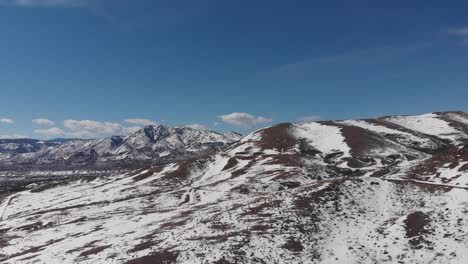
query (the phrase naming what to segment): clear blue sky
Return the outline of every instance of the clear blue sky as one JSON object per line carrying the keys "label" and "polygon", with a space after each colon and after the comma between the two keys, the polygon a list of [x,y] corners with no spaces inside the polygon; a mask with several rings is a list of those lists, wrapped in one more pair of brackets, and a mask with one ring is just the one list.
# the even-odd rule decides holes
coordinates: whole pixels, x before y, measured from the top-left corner
{"label": "clear blue sky", "polygon": [[[310,1],[242,1],[210,0],[206,1],[154,0],[0,0],[0,136],[26,136],[38,138],[79,135],[94,136],[92,130],[106,122],[117,123],[123,127],[101,134],[122,132],[127,126],[140,125],[145,122],[125,123],[128,118],[147,119],[166,124],[200,124],[219,131],[236,130],[244,133],[261,126],[308,117],[326,119],[341,119],[398,114],[411,114],[448,110],[468,110],[468,1]],[[76,122],[76,126],[64,124],[64,120],[92,120],[91,128],[85,123]],[[36,124],[30,121],[37,118],[49,119],[55,123]],[[247,113],[253,116],[225,116],[224,122],[219,116],[235,113]],[[78,133],[89,129],[89,134]]]}

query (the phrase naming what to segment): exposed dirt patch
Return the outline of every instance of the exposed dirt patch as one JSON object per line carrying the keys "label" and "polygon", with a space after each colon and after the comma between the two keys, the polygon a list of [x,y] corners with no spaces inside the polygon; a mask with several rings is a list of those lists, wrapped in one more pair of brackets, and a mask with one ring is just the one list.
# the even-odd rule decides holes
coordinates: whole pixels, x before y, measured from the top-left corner
{"label": "exposed dirt patch", "polygon": [[94,244],[101,241],[97,240],[93,240],[95,241],[92,241],[88,243],[87,243],[83,246],[78,248],[72,249],[67,251],[66,253],[71,253],[79,251],[82,251],[88,248],[90,248],[94,247]]}
{"label": "exposed dirt patch", "polygon": [[178,166],[177,169],[171,172],[166,173],[165,177],[172,180],[181,181],[186,180],[189,176],[190,173],[192,169],[199,169],[203,168],[204,164],[210,160],[206,157],[200,157],[199,159],[195,159],[195,158],[182,161],[178,162]]}
{"label": "exposed dirt patch", "polygon": [[277,164],[286,166],[291,167],[298,167],[303,165],[302,161],[303,157],[298,153],[294,153],[296,154],[287,154],[267,155],[266,155],[261,158],[271,158],[271,161],[270,161],[265,164],[273,165],[277,165]]}
{"label": "exposed dirt patch", "polygon": [[[10,243],[9,241],[17,238],[21,238],[20,236],[12,235],[8,235],[4,234],[9,230],[7,230],[3,229],[5,230],[0,230],[0,248],[5,247],[9,245],[10,245]],[[1,258],[1,253],[0,255],[0,260]]]}
{"label": "exposed dirt patch", "polygon": [[319,187],[321,185],[328,184],[325,188],[315,191],[308,192],[301,195],[296,196],[294,200],[295,209],[299,211],[302,216],[308,215],[311,217],[315,217],[314,215],[310,215],[316,208],[322,206],[325,201],[334,201],[334,205],[336,206],[338,205],[337,200],[340,192],[339,188],[340,188],[339,184],[350,179],[346,178],[331,180],[324,180],[312,187],[311,188]]}
{"label": "exposed dirt patch", "polygon": [[152,247],[156,245],[156,242],[155,242],[151,240],[146,240],[148,241],[142,242],[142,243],[137,245],[128,252],[131,253],[132,253],[144,250]]}
{"label": "exposed dirt patch", "polygon": [[460,167],[458,171],[461,172],[463,172],[468,171],[468,163],[466,164],[464,164],[464,165]]}
{"label": "exposed dirt patch", "polygon": [[245,235],[249,234],[249,232],[245,230],[243,231],[238,231],[227,233],[225,233],[220,235],[206,236],[202,236],[189,239],[192,240],[204,240],[209,241],[222,242],[227,241],[229,238],[238,236]]}
{"label": "exposed dirt patch", "polygon": [[131,260],[126,262],[126,264],[171,264],[176,263],[178,254],[173,252],[155,252],[148,256],[143,257]]}
{"label": "exposed dirt patch", "polygon": [[271,201],[265,201],[261,203],[257,204],[253,207],[249,207],[245,209],[247,210],[242,214],[241,215],[243,216],[248,215],[267,216],[265,213],[261,213],[265,210],[271,208],[277,208],[281,206],[282,201],[280,200],[273,200]]}
{"label": "exposed dirt patch", "polygon": [[87,220],[87,217],[83,216],[84,217],[81,217],[77,219],[73,220],[69,222],[66,223],[68,224],[72,224],[84,222]]}
{"label": "exposed dirt patch", "polygon": [[30,231],[37,230],[49,227],[51,226],[51,223],[45,225],[41,222],[36,222],[34,223],[25,225],[17,227],[16,230],[26,231]]}
{"label": "exposed dirt patch", "polygon": [[275,170],[268,173],[271,175],[276,175],[272,180],[276,182],[279,181],[281,186],[281,190],[289,186],[289,187],[294,188],[294,183],[289,183],[283,184],[280,182],[287,181],[292,176],[301,175],[302,172],[297,170]]}
{"label": "exposed dirt patch", "polygon": [[232,191],[247,195],[248,194],[250,194],[250,191],[248,186],[243,184],[241,185],[240,185],[232,189]]}
{"label": "exposed dirt patch", "polygon": [[301,186],[301,183],[300,182],[290,181],[284,181],[279,184],[289,189],[296,188]]}
{"label": "exposed dirt patch", "polygon": [[304,248],[301,242],[293,238],[289,238],[288,240],[282,247],[290,251],[296,252],[300,252],[304,250]]}
{"label": "exposed dirt patch", "polygon": [[160,228],[163,229],[171,229],[176,227],[185,225],[187,221],[185,220],[180,220],[182,221],[169,222],[161,224]]}
{"label": "exposed dirt patch", "polygon": [[222,258],[214,262],[213,264],[235,264],[225,259],[225,257],[222,257]]}
{"label": "exposed dirt patch", "polygon": [[[6,255],[6,259],[17,258],[15,257],[23,256],[28,254],[37,253],[45,249],[46,247],[64,240],[65,239],[59,239],[55,240],[51,240],[45,244],[40,246],[32,247],[26,250],[19,253],[14,254],[7,256]],[[0,256],[0,260],[2,260],[1,258]]]}
{"label": "exposed dirt patch", "polygon": [[187,217],[193,214],[194,212],[195,214],[195,210],[188,210],[183,212],[182,212],[178,215],[181,217]]}
{"label": "exposed dirt patch", "polygon": [[264,225],[253,225],[255,226],[251,227],[250,231],[259,231],[264,232],[272,228],[270,227],[272,226]]}
{"label": "exposed dirt patch", "polygon": [[391,171],[391,169],[389,168],[382,168],[384,169],[380,169],[374,172],[369,176],[374,177],[381,177],[386,175],[390,173]]}
{"label": "exposed dirt patch", "polygon": [[299,139],[299,150],[301,154],[301,155],[314,157],[321,153],[323,153],[314,147],[309,144],[307,140],[303,139]]}
{"label": "exposed dirt patch", "polygon": [[210,227],[210,228],[218,230],[227,230],[232,228],[232,225],[231,224],[221,223],[213,223]]}
{"label": "exposed dirt patch", "polygon": [[341,132],[344,138],[345,143],[349,146],[351,150],[351,154],[354,156],[364,156],[368,154],[370,150],[377,148],[381,148],[388,144],[385,138],[378,134],[362,128],[360,127],[344,125],[333,122],[326,122],[323,124],[335,126],[341,128]]}
{"label": "exposed dirt patch", "polygon": [[262,135],[261,140],[257,144],[261,147],[267,149],[275,149],[281,152],[292,148],[296,145],[298,141],[290,132],[292,125],[291,123],[284,123],[271,127],[267,128],[261,131]]}
{"label": "exposed dirt patch", "polygon": [[139,181],[147,178],[157,173],[161,172],[164,168],[164,166],[159,166],[150,169],[146,172],[133,177],[133,178],[135,181]]}
{"label": "exposed dirt patch", "polygon": [[417,247],[424,241],[423,235],[430,233],[429,227],[430,221],[430,217],[422,212],[418,211],[408,215],[406,219],[404,220],[406,232],[406,236],[410,239],[409,242],[412,246]]}
{"label": "exposed dirt patch", "polygon": [[230,158],[225,166],[222,170],[223,171],[229,170],[230,169],[236,166],[238,163],[237,159],[235,157],[231,157],[233,158]]}
{"label": "exposed dirt patch", "polygon": [[105,246],[101,246],[95,247],[91,249],[87,250],[83,252],[78,256],[83,257],[84,257],[97,254],[101,252],[110,247],[112,246],[110,245],[103,245]]}
{"label": "exposed dirt patch", "polygon": [[[434,155],[430,158],[425,160],[417,165],[412,167],[408,172],[407,177],[411,179],[428,180],[432,176],[437,174],[438,169],[443,167],[446,164],[450,164],[447,168],[453,168],[459,165],[459,160],[468,161],[468,152],[463,149],[459,149],[451,148],[453,149],[446,150],[436,155]],[[468,170],[468,164],[465,164],[459,171],[463,168]]]}
{"label": "exposed dirt patch", "polygon": [[249,162],[245,167],[244,165],[244,167],[233,172],[230,174],[234,177],[237,177],[242,175],[246,173],[254,164],[254,161]]}

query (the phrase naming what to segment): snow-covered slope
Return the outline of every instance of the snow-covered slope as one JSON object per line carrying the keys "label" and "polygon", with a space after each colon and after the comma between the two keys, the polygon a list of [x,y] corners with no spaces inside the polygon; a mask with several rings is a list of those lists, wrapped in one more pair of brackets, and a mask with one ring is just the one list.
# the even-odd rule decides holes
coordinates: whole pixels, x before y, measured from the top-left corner
{"label": "snow-covered slope", "polygon": [[[7,263],[461,263],[468,263],[468,216],[468,153],[466,112],[452,112],[418,116],[296,124],[281,124],[254,132],[219,152],[202,158],[184,160],[125,173],[61,184],[38,186],[31,190],[4,194],[0,208],[0,261]],[[165,137],[164,146],[178,146],[179,141],[173,139],[163,130],[150,130],[151,138]],[[132,146],[140,146],[138,141],[131,141]]]}

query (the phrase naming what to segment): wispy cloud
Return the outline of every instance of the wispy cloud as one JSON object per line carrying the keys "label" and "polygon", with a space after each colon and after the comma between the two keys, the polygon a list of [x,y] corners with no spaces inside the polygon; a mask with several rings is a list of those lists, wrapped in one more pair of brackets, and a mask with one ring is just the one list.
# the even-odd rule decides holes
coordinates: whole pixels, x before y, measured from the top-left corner
{"label": "wispy cloud", "polygon": [[87,1],[81,0],[0,0],[0,4],[4,5],[8,5],[26,7],[75,7],[83,5]]}
{"label": "wispy cloud", "polygon": [[310,116],[306,116],[298,118],[297,117],[297,121],[306,123],[308,122],[312,122],[319,121],[321,119],[320,116],[312,115]]}
{"label": "wispy cloud", "polygon": [[448,32],[449,35],[466,36],[468,36],[468,27],[464,27],[466,28],[459,28],[449,29]]}
{"label": "wispy cloud", "polygon": [[35,118],[37,119],[33,119],[32,122],[39,125],[54,125],[54,122],[46,118]]}
{"label": "wispy cloud", "polygon": [[11,135],[0,135],[0,139],[15,139],[24,138],[28,138],[28,136],[27,135],[19,134],[13,134]]}
{"label": "wispy cloud", "polygon": [[268,118],[260,116],[256,116],[246,113],[238,112],[237,112],[225,115],[218,116],[224,122],[233,125],[246,128],[252,128],[259,124],[268,123],[274,121],[270,118]]}
{"label": "wispy cloud", "polygon": [[154,121],[148,119],[136,118],[132,118],[134,119],[129,119],[123,120],[127,123],[137,125],[145,125],[143,126],[150,125],[157,125],[158,123]]}
{"label": "wispy cloud", "polygon": [[199,130],[208,130],[206,126],[199,124],[195,123],[195,124],[188,125],[185,127],[187,127]]}
{"label": "wispy cloud", "polygon": [[327,66],[340,67],[344,65],[353,65],[358,61],[362,63],[375,64],[381,64],[386,61],[391,62],[396,58],[406,56],[416,51],[432,46],[435,43],[432,41],[427,41],[423,42],[406,44],[398,44],[382,46],[352,50],[313,58],[307,58],[303,60],[286,63],[264,71],[257,73],[255,77],[262,79],[274,79],[295,78],[299,76],[307,76],[316,75],[323,70],[323,67]]}
{"label": "wispy cloud", "polygon": [[9,124],[15,123],[14,122],[14,120],[10,118],[1,118],[0,121],[0,123]]}
{"label": "wispy cloud", "polygon": [[447,33],[452,36],[455,36],[461,38],[461,43],[465,45],[468,45],[468,27],[464,27],[462,28],[455,28],[449,29]]}

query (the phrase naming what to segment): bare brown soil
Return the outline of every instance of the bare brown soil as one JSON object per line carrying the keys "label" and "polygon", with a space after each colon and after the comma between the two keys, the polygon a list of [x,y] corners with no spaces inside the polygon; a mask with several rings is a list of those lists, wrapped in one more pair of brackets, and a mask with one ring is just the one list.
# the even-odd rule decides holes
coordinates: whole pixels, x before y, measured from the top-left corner
{"label": "bare brown soil", "polygon": [[139,181],[147,178],[153,175],[153,174],[161,172],[164,168],[163,166],[158,166],[150,169],[145,173],[138,175],[132,178],[136,181]]}
{"label": "bare brown soil", "polygon": [[157,243],[149,239],[148,240],[137,245],[132,249],[128,251],[130,252],[128,253],[132,253],[144,250],[152,247],[156,245]]}
{"label": "bare brown soil", "polygon": [[11,255],[5,256],[5,258],[3,260],[0,256],[0,261],[18,257],[33,253],[36,253],[41,251],[45,249],[46,247],[64,240],[65,239],[58,239],[56,240],[52,240],[50,241],[46,244],[34,247],[32,247],[24,251]]}
{"label": "bare brown soil", "polygon": [[386,145],[386,139],[380,135],[360,127],[344,125],[333,122],[326,122],[323,124],[339,127],[341,130],[342,134],[345,139],[345,143],[349,146],[351,150],[351,154],[358,157],[367,155],[369,150],[379,147],[380,148]]}
{"label": "bare brown soil", "polygon": [[419,247],[421,243],[425,242],[422,235],[430,233],[429,227],[430,221],[430,217],[425,214],[419,211],[407,215],[409,216],[404,220],[406,232],[406,236],[410,239],[409,242],[413,247]]}
{"label": "bare brown soil", "polygon": [[[445,164],[450,163],[449,168],[454,168],[459,165],[460,160],[464,161],[468,161],[468,151],[464,149],[458,149],[452,148],[435,155],[413,167],[409,172],[407,176],[412,179],[425,180],[428,176],[436,174],[438,169],[445,165]],[[463,171],[468,169],[468,164],[464,165],[459,171]]]}
{"label": "bare brown soil", "polygon": [[229,170],[230,169],[236,166],[238,163],[237,159],[235,157],[231,157],[233,158],[230,158],[225,166],[222,170],[223,171]]}
{"label": "bare brown soil", "polygon": [[176,263],[178,254],[173,252],[155,252],[150,255],[143,257],[131,260],[126,262],[126,264],[171,264]]}
{"label": "bare brown soil", "polygon": [[289,238],[287,242],[283,245],[283,249],[284,248],[290,251],[296,252],[300,252],[304,250],[304,248],[301,242],[296,240],[293,238]]}
{"label": "bare brown soil", "polygon": [[243,213],[242,216],[249,215],[259,215],[263,216],[266,214],[262,214],[262,211],[268,208],[279,208],[282,202],[281,200],[274,200],[272,201],[265,201],[253,207],[250,207],[245,210],[247,211]]}
{"label": "bare brown soil", "polygon": [[250,233],[246,230],[242,230],[244,231],[238,231],[226,233],[220,235],[206,236],[202,236],[189,239],[192,240],[199,240],[214,241],[217,243],[225,241],[232,237],[240,236],[241,235],[246,235]]}
{"label": "bare brown soil", "polygon": [[293,125],[290,123],[284,123],[262,130],[262,137],[258,144],[261,147],[267,149],[275,149],[280,152],[285,151],[293,147],[297,144],[298,140],[290,133],[290,129]]}
{"label": "bare brown soil", "polygon": [[101,252],[110,247],[112,246],[110,245],[103,245],[105,246],[101,246],[95,247],[91,249],[87,250],[83,252],[78,256],[83,257],[84,257],[97,254]]}

